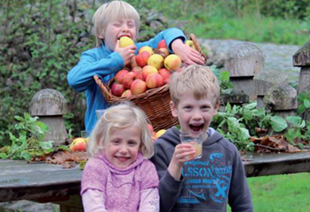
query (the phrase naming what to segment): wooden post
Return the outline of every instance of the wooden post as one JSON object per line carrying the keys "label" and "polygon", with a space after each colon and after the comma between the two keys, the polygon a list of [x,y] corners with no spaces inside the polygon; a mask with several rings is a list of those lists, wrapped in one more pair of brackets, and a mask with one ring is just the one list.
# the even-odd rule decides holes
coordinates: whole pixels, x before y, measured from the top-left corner
{"label": "wooden post", "polygon": [[275,115],[280,116],[284,118],[287,116],[294,116],[297,108],[297,91],[291,86],[285,83],[281,84],[279,84],[274,86],[269,89],[265,95],[264,99],[264,103],[268,109],[269,107],[273,113],[274,112]]}
{"label": "wooden post", "polygon": [[278,85],[276,84],[288,83],[288,74],[273,70],[264,70],[259,73],[255,75],[253,80],[254,80],[255,89],[257,97],[257,108],[264,108],[265,106],[263,100],[266,93],[268,89],[269,89],[273,86]]}
{"label": "wooden post", "polygon": [[259,73],[264,67],[264,59],[263,55],[261,51],[258,47],[253,44],[249,43],[243,43],[235,46],[231,48],[228,52],[227,57],[225,61],[225,70],[230,71],[230,80],[234,85],[234,90],[237,91],[243,92],[249,96],[252,101],[256,99],[255,89],[253,79],[254,75]]}
{"label": "wooden post", "polygon": [[293,66],[296,67],[301,67],[300,73],[299,76],[298,90],[298,94],[310,90],[310,41],[308,41],[305,45],[298,50],[293,56]]}
{"label": "wooden post", "polygon": [[56,146],[64,144],[68,136],[64,123],[63,116],[67,111],[67,102],[63,96],[60,92],[52,89],[44,89],[37,92],[32,99],[30,105],[29,111],[31,116],[38,116],[40,121],[48,125],[49,127],[49,132],[46,134],[45,139],[47,141],[54,141],[54,145]]}

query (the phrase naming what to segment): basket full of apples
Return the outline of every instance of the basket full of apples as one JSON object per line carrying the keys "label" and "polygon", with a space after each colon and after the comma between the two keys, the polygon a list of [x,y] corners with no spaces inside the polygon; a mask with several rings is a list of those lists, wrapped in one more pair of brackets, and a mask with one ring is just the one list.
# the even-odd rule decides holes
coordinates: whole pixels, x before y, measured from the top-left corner
{"label": "basket full of apples", "polygon": [[[94,76],[94,78],[101,90],[103,95],[109,104],[114,104],[123,101],[130,101],[144,110],[151,123],[155,130],[166,129],[178,124],[177,118],[172,117],[169,104],[170,100],[169,85],[169,79],[171,74],[175,71],[181,71],[182,63],[181,59],[177,55],[169,53],[167,46],[164,40],[161,40],[156,49],[146,46],[140,48],[138,53],[133,60],[131,64],[131,68],[127,68],[120,70],[110,82],[104,84],[98,76]],[[191,33],[190,40],[186,40],[186,44],[200,52],[203,55],[199,44],[195,36]],[[122,37],[120,40],[120,46],[122,42],[127,43],[134,43],[127,37]]]}

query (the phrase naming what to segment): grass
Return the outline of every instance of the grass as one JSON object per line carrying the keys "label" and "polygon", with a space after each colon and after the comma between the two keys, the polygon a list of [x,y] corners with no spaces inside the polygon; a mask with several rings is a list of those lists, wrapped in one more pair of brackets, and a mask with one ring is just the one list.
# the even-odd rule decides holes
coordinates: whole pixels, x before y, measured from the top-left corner
{"label": "grass", "polygon": [[279,19],[261,16],[260,18],[253,22],[253,15],[245,15],[241,17],[231,17],[233,18],[213,16],[206,18],[206,21],[201,21],[193,20],[192,24],[189,24],[189,28],[188,31],[193,32],[199,37],[203,38],[222,39],[232,39],[248,41],[255,42],[265,42],[279,44],[285,44],[302,45],[306,43],[309,39],[309,34],[307,31],[307,24],[299,20],[295,20],[291,19],[289,20]]}
{"label": "grass", "polygon": [[[299,173],[301,174],[279,175],[274,176],[258,177],[248,178],[248,181],[252,196],[253,203],[255,212],[305,212],[310,211],[310,173]],[[230,209],[226,210],[230,212]]]}
{"label": "grass", "polygon": [[[295,19],[295,16],[290,16],[290,18],[280,18],[262,15],[253,3],[249,5],[241,11],[236,12],[234,8],[236,1],[226,1],[222,0],[214,1],[191,1],[187,0],[179,1],[171,1],[162,0],[158,1],[153,1],[153,7],[172,20],[179,21],[188,21],[188,23],[183,29],[188,32],[193,33],[200,38],[217,39],[232,39],[255,42],[297,45],[303,45],[310,39],[308,19],[304,20]],[[171,26],[174,26],[174,21]]]}

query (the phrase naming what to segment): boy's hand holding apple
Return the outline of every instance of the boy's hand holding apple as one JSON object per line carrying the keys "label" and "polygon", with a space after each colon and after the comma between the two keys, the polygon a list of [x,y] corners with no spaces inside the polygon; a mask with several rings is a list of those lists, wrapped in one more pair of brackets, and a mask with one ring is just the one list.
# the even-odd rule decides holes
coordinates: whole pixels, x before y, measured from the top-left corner
{"label": "boy's hand holding apple", "polygon": [[124,65],[126,66],[126,65],[130,64],[135,55],[136,46],[134,44],[123,47],[120,46],[120,40],[117,40],[117,43],[116,43],[114,51],[118,52],[120,54],[124,61]]}
{"label": "boy's hand holding apple", "polygon": [[181,39],[177,39],[173,41],[171,45],[172,49],[173,50],[175,54],[179,56],[183,62],[183,63],[188,65],[197,64],[204,65],[205,63],[206,62],[204,57],[196,50],[192,48],[188,45],[184,44],[182,40]]}

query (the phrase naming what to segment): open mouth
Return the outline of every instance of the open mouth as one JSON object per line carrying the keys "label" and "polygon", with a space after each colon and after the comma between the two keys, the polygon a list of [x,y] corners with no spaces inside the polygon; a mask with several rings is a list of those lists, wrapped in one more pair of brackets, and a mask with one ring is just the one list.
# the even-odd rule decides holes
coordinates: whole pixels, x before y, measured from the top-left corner
{"label": "open mouth", "polygon": [[118,37],[118,39],[119,41],[121,37],[126,37],[131,38],[131,36],[129,35],[122,35]]}
{"label": "open mouth", "polygon": [[204,127],[204,124],[190,124],[189,127],[193,132],[198,133],[202,131]]}

